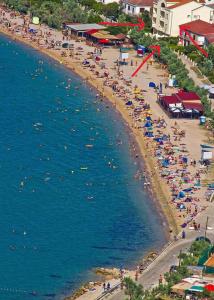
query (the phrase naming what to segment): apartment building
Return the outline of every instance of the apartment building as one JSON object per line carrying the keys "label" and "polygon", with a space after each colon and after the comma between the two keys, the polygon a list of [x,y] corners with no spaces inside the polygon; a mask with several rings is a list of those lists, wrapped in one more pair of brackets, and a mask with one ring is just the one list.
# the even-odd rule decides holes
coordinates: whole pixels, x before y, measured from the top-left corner
{"label": "apartment building", "polygon": [[214,13],[213,15],[214,10],[212,7],[208,6],[200,2],[204,0],[197,1],[187,0],[180,1],[175,2],[176,0],[156,0],[153,4],[153,14],[152,21],[153,33],[159,36],[179,36],[179,25],[190,22],[196,20],[202,20],[209,23],[214,23]]}

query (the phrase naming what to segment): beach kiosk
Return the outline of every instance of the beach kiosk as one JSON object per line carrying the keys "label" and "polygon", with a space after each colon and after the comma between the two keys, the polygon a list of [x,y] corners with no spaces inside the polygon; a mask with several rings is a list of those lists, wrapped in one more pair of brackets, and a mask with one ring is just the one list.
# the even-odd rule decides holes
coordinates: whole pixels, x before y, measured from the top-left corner
{"label": "beach kiosk", "polygon": [[87,35],[87,31],[88,32],[93,30],[97,32],[101,30],[105,30],[103,29],[107,28],[103,26],[98,24],[72,24],[66,23],[64,27],[72,36],[72,34],[77,36],[78,37],[82,37]]}
{"label": "beach kiosk", "polygon": [[208,165],[209,163],[209,161],[213,159],[213,151],[214,147],[209,145],[203,144],[200,145],[201,149],[201,159],[203,162],[207,162]]}

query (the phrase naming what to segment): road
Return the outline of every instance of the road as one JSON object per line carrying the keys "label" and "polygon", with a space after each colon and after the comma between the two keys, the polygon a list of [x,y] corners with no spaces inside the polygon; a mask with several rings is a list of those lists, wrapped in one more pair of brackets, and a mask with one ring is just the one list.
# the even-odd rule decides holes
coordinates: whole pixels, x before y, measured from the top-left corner
{"label": "road", "polygon": [[[148,289],[158,284],[160,273],[162,275],[168,271],[171,265],[178,264],[178,256],[180,251],[184,252],[189,249],[190,246],[197,236],[205,236],[205,232],[207,217],[209,218],[208,223],[207,237],[213,242],[214,240],[214,232],[213,227],[214,229],[213,203],[211,203],[206,211],[201,213],[196,220],[202,225],[200,231],[195,231],[190,229],[186,229],[186,239],[179,239],[178,241],[174,242],[167,247],[159,256],[143,273],[138,282],[143,285],[144,289]],[[111,295],[107,295],[108,299],[115,300],[124,300],[125,298],[124,291],[117,290]]]}

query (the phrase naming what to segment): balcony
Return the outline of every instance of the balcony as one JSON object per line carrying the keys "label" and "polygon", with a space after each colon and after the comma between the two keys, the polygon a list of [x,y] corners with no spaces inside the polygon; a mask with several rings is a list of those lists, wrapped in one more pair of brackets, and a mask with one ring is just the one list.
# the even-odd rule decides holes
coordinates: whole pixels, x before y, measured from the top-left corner
{"label": "balcony", "polygon": [[162,30],[165,29],[165,23],[162,21],[160,21],[160,27]]}
{"label": "balcony", "polygon": [[153,17],[152,19],[152,23],[155,24],[156,24],[157,20],[156,17]]}
{"label": "balcony", "polygon": [[153,15],[157,16],[157,9],[154,9],[153,7]]}
{"label": "balcony", "polygon": [[160,17],[165,19],[165,12],[161,11],[160,16]]}

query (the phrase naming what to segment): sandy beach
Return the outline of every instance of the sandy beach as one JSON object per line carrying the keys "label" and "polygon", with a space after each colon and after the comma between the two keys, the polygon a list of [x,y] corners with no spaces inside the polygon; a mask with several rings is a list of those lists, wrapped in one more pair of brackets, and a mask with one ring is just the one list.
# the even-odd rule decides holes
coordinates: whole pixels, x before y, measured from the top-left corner
{"label": "sandy beach", "polygon": [[[113,48],[104,48],[98,61],[94,60],[95,46],[86,45],[85,41],[69,40],[73,45],[72,51],[53,46],[64,40],[62,33],[49,28],[44,25],[36,26],[28,23],[28,28],[38,29],[38,34],[33,35],[26,31],[23,21],[23,17],[11,15],[11,12],[0,9],[0,32],[14,39],[24,43],[51,57],[77,74],[99,91],[98,99],[106,99],[112,103],[131,130],[131,134],[138,144],[135,150],[135,154],[138,159],[144,158],[146,173],[139,176],[144,176],[145,183],[144,187],[151,192],[163,217],[163,225],[166,229],[169,240],[173,241],[182,229],[181,224],[186,223],[190,226],[198,225],[197,218],[210,204],[205,197],[206,187],[194,188],[197,180],[201,181],[206,178],[207,169],[199,164],[200,156],[200,144],[205,142],[204,130],[200,128],[198,120],[182,119],[171,119],[157,102],[157,94],[155,90],[148,87],[150,81],[165,84],[169,75],[164,67],[155,62],[142,69],[136,77],[130,79],[131,74],[142,59],[136,56],[135,50],[130,52],[129,65],[121,66],[119,71],[115,63],[119,56],[119,49]],[[171,177],[163,176],[163,169],[156,153],[160,150],[156,141],[144,135],[143,125],[148,115],[152,118],[155,136],[166,135],[168,147],[161,150],[162,155],[170,156],[170,165]],[[180,209],[171,194],[192,187],[191,200],[185,204],[185,210]],[[94,299],[100,294],[100,287],[96,294],[83,296],[79,299]],[[168,95],[178,90],[166,87],[163,92]],[[182,160],[183,155],[188,156],[188,164],[184,164]],[[184,167],[187,181],[182,180]],[[132,101],[132,105],[126,106],[127,101]],[[167,151],[176,148],[177,146],[178,151]],[[85,63],[86,59],[89,63],[89,68]],[[10,28],[5,24],[9,22]],[[111,284],[116,283],[112,279]],[[128,274],[134,276],[133,272]]]}

